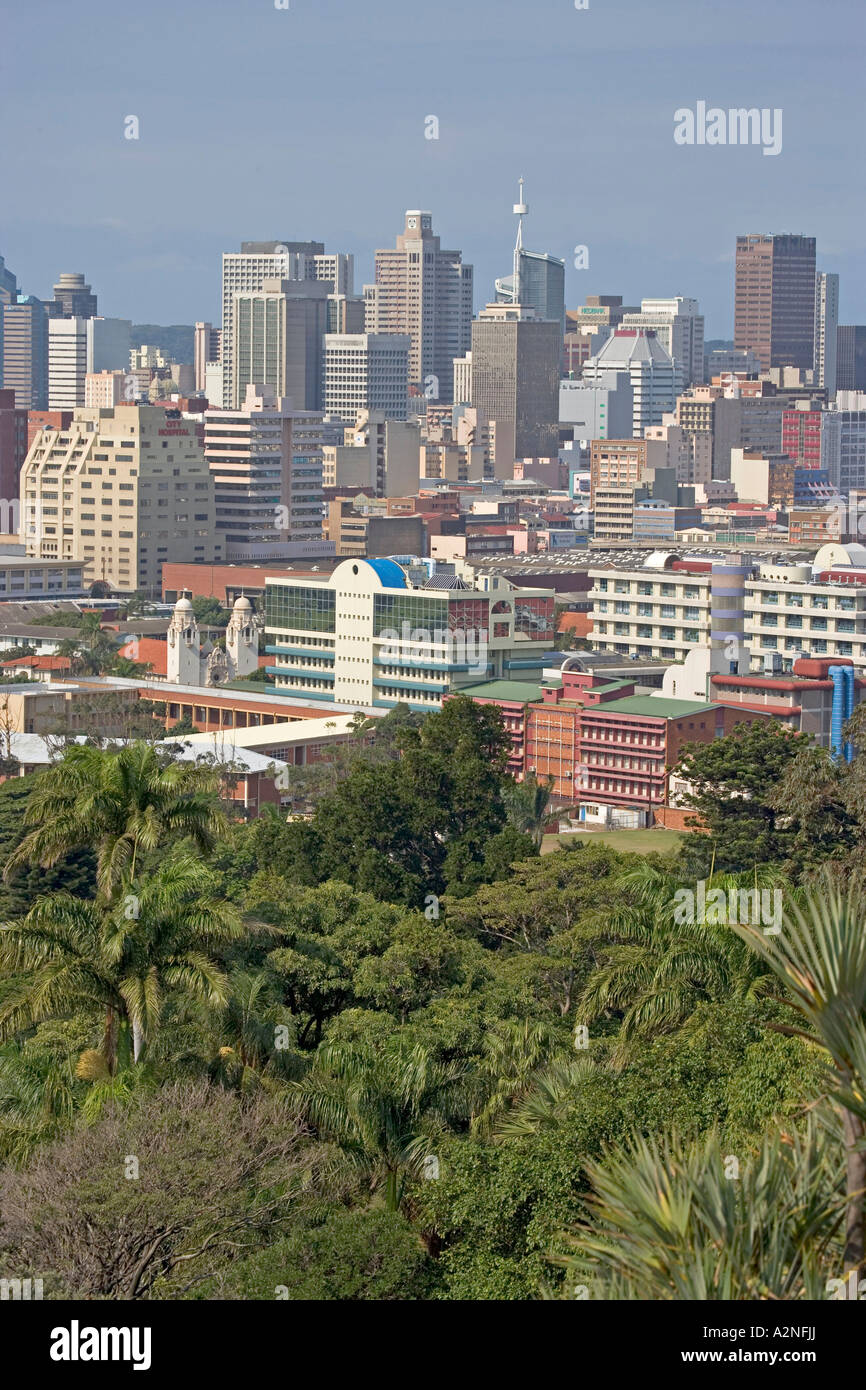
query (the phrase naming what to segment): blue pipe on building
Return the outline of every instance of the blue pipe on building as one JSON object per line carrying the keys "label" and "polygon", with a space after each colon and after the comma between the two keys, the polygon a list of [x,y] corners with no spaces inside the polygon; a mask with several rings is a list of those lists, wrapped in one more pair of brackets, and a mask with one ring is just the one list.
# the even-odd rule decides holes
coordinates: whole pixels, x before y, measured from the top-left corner
{"label": "blue pipe on building", "polygon": [[831,755],[836,759],[843,756],[847,762],[852,761],[854,755],[853,746],[847,742],[843,743],[842,731],[845,724],[854,712],[854,671],[852,666],[833,665],[829,669],[828,674],[833,683],[833,691],[831,713]]}

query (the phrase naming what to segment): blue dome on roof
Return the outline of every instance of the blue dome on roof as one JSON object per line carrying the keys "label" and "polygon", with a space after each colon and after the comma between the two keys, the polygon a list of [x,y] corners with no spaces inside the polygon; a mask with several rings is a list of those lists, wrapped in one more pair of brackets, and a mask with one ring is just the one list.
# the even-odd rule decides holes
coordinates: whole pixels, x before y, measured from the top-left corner
{"label": "blue dome on roof", "polygon": [[404,571],[395,561],[384,558],[374,558],[363,561],[373,568],[383,586],[387,588],[406,588],[406,577]]}

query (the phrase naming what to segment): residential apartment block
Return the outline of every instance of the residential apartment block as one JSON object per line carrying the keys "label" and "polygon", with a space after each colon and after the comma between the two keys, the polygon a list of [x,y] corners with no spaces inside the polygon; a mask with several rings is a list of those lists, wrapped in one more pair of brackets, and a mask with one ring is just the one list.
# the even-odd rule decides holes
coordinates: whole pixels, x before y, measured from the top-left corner
{"label": "residential apartment block", "polygon": [[216,528],[214,488],[195,423],[161,407],[120,404],[111,409],[78,408],[66,430],[45,428],[38,431],[21,470],[20,487],[23,538],[29,555],[47,561],[64,559],[83,562],[86,583],[102,579],[122,592],[159,591],[162,561],[198,558],[203,562],[221,560],[223,541]]}
{"label": "residential apartment block", "polygon": [[301,426],[315,429],[322,419],[316,414],[290,410],[267,386],[248,386],[241,410],[205,412],[204,420],[204,453],[214,482],[216,526],[226,561],[235,562],[287,558],[311,554],[322,539],[322,462],[319,442],[301,443]]}
{"label": "residential apartment block", "polygon": [[866,571],[824,561],[841,552],[843,547],[827,545],[812,565],[782,565],[729,556],[725,561],[683,558],[657,551],[642,567],[590,569],[592,611],[591,648],[681,663],[694,647],[714,647],[743,674],[763,668],[765,659],[775,654],[782,670],[801,656],[850,658],[858,668],[866,665]]}

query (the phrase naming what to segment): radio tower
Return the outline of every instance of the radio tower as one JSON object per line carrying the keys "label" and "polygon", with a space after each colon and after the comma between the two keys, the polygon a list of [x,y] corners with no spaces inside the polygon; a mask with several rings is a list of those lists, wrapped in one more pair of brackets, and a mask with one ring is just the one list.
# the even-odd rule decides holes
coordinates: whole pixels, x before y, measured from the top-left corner
{"label": "radio tower", "polygon": [[528,206],[524,201],[524,180],[522,176],[519,180],[519,201],[513,205],[513,212],[518,218],[517,238],[514,252],[513,271],[513,303],[517,305],[521,304],[521,274],[523,217],[527,215],[529,210]]}

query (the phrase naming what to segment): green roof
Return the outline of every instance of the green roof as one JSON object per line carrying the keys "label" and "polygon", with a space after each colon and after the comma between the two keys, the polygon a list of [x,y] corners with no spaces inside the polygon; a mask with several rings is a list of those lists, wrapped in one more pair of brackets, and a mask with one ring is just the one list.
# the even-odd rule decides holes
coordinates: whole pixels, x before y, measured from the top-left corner
{"label": "green roof", "polygon": [[601,703],[598,707],[590,707],[587,712],[591,713],[596,708],[601,712],[642,715],[650,715],[663,718],[678,718],[712,710],[717,704],[700,701],[693,701],[641,695]]}
{"label": "green roof", "polygon": [[634,680],[617,679],[600,686],[588,687],[592,692],[607,691],[617,689],[635,684]]}
{"label": "green roof", "polygon": [[522,703],[527,703],[540,700],[542,693],[541,686],[532,683],[503,680],[494,680],[489,682],[454,689],[451,693],[465,695],[476,698],[499,700]]}

